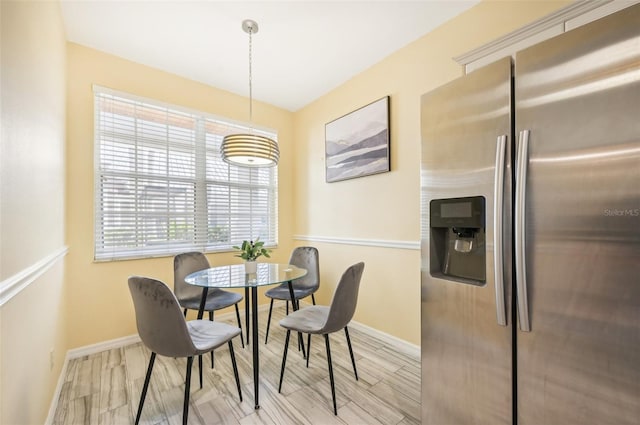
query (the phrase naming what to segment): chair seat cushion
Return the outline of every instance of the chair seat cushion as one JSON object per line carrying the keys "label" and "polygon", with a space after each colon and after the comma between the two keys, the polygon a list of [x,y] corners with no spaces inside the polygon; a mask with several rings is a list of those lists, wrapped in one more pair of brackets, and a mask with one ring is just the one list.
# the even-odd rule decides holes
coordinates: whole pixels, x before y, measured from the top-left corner
{"label": "chair seat cushion", "polygon": [[240,334],[241,332],[240,328],[229,325],[225,323],[205,320],[193,320],[187,322],[187,327],[197,351],[195,354],[203,354],[222,345],[232,338]]}
{"label": "chair seat cushion", "polygon": [[[266,296],[274,299],[283,300],[291,300],[288,284],[286,283],[270,289],[265,292]],[[299,299],[304,298],[314,293],[318,288],[294,288],[294,298]]]}
{"label": "chair seat cushion", "polygon": [[291,313],[280,321],[279,324],[286,329],[294,331],[313,334],[324,333],[323,331],[329,314],[329,306],[310,306]]}
{"label": "chair seat cushion", "polygon": [[[209,289],[204,311],[213,311],[228,307],[236,304],[243,299],[243,296],[234,292],[217,289]],[[199,310],[201,300],[201,296],[193,296],[195,297],[184,298],[179,300],[181,307],[194,310]]]}

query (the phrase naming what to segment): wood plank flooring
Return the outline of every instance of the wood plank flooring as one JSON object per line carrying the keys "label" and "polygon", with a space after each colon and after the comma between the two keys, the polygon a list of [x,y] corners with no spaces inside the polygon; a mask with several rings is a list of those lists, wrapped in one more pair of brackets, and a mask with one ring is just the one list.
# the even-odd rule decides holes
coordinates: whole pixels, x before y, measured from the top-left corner
{"label": "wood plank flooring", "polygon": [[[367,424],[420,424],[420,359],[403,353],[388,344],[350,327],[350,333],[360,381],[355,380],[344,333],[338,332],[330,336],[338,412],[336,417],[333,412],[324,341],[320,336],[312,337],[309,369],[297,348],[297,338],[291,338],[282,392],[277,392],[285,333],[277,324],[284,315],[284,306],[274,308],[268,344],[264,344],[266,313],[260,313],[260,409],[254,410],[252,355],[251,345],[242,349],[239,337],[233,340],[243,394],[243,402],[239,402],[227,344],[215,351],[215,368],[211,369],[210,356],[203,357],[204,388],[199,387],[197,363],[195,358],[192,374],[189,419],[189,424]],[[57,425],[96,424],[128,424],[134,422],[150,352],[141,342],[131,345],[71,360],[68,365],[53,422]],[[186,360],[157,356],[141,418],[140,424],[181,424]],[[228,323],[236,325],[235,320],[229,318]]]}

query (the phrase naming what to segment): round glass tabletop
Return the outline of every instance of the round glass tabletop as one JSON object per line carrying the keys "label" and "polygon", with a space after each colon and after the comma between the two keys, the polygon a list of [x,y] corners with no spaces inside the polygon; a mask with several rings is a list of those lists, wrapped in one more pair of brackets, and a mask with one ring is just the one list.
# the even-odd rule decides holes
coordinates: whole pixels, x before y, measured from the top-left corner
{"label": "round glass tabletop", "polygon": [[263,286],[281,283],[294,280],[303,277],[307,274],[307,270],[288,264],[264,263],[257,263],[257,273],[246,274],[244,264],[221,266],[214,267],[196,272],[186,276],[185,281],[190,284],[203,287],[218,288],[235,288],[259,286]]}

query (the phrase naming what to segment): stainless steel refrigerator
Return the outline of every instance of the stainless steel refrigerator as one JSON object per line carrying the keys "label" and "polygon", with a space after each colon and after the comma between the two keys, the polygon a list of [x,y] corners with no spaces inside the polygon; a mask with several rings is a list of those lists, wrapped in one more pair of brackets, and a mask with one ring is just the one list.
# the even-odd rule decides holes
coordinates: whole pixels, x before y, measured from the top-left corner
{"label": "stainless steel refrigerator", "polygon": [[471,73],[422,96],[421,206],[422,210],[422,336],[422,423],[437,425],[477,424],[560,425],[640,424],[640,5],[636,5],[527,49]]}

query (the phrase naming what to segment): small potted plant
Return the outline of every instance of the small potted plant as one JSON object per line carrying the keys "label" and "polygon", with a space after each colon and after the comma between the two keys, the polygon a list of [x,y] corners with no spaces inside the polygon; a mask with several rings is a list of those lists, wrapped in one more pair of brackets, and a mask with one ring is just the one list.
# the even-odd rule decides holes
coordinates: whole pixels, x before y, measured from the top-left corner
{"label": "small potted plant", "polygon": [[233,246],[233,248],[239,250],[239,252],[236,256],[245,260],[245,272],[249,274],[257,272],[257,267],[256,260],[261,256],[265,256],[266,258],[270,258],[271,249],[264,248],[264,242],[260,241],[258,236],[255,241],[251,240],[250,241],[244,240],[241,246]]}

